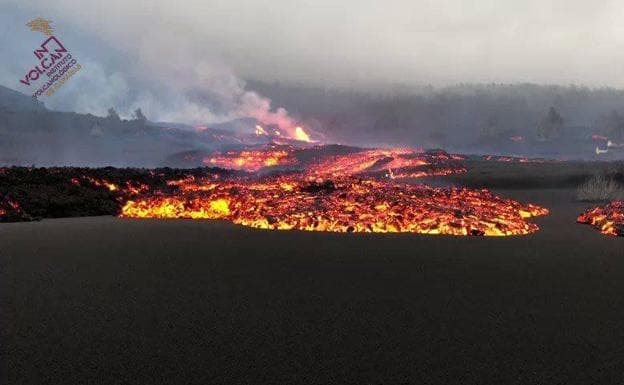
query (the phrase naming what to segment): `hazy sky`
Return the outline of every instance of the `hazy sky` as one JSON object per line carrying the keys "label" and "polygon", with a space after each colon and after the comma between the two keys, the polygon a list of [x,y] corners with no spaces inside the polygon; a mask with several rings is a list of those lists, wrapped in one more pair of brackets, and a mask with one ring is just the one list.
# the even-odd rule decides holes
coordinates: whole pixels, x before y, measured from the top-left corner
{"label": "hazy sky", "polygon": [[267,1],[223,0],[162,0],[140,1],[130,0],[90,1],[81,0],[25,1],[19,3],[37,10],[45,17],[65,19],[87,31],[97,33],[106,41],[132,49],[161,52],[164,60],[172,46],[181,43],[194,50],[205,50],[212,58],[217,58],[241,76],[263,79],[346,83],[353,81],[366,83],[380,81],[416,83],[499,82],[581,83],[591,85],[624,85],[624,1],[542,0],[479,0],[471,1],[449,0],[393,0],[379,1],[357,0],[275,0]]}
{"label": "hazy sky", "polygon": [[[358,0],[274,0],[270,1],[222,0],[107,0],[0,0],[0,39],[5,63],[0,69],[0,83],[19,88],[18,80],[33,62],[32,51],[39,39],[23,25],[38,16],[52,20],[59,34],[86,69],[50,104],[72,102],[71,109],[79,111],[102,111],[105,105],[132,107],[141,105],[168,118],[176,118],[163,113],[163,106],[174,106],[172,111],[206,120],[223,120],[233,116],[222,111],[242,110],[268,102],[243,93],[245,79],[306,83],[330,86],[349,86],[364,89],[378,84],[443,85],[464,82],[529,82],[624,87],[624,1],[540,0],[426,0],[390,0],[380,1]],[[90,90],[94,91],[87,98],[82,95]]]}

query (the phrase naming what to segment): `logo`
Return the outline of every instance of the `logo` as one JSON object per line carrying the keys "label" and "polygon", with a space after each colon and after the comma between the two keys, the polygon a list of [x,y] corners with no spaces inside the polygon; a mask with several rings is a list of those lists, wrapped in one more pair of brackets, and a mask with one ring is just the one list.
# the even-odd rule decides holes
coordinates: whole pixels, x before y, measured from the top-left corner
{"label": "logo", "polygon": [[54,35],[54,31],[51,25],[51,21],[41,18],[37,18],[26,24],[32,31],[43,33],[47,38],[40,46],[33,51],[35,57],[38,62],[18,81],[28,87],[33,86],[41,79],[47,80],[33,93],[33,97],[37,98],[45,93],[46,96],[50,96],[57,90],[70,78],[83,67],[81,66],[58,38]]}
{"label": "logo", "polygon": [[43,19],[44,18],[37,18],[27,23],[27,26],[29,26],[33,32],[41,32],[48,36],[52,36],[53,34],[53,29],[50,25],[51,21]]}

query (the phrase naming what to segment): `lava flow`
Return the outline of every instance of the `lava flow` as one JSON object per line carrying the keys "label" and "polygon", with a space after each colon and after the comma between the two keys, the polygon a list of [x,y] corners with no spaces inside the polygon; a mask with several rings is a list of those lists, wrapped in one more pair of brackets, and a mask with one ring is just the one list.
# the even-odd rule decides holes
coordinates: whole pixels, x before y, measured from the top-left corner
{"label": "lava flow", "polygon": [[512,200],[498,197],[485,190],[475,190],[452,188],[434,188],[422,185],[410,185],[372,179],[345,177],[332,180],[322,180],[291,176],[287,177],[268,178],[262,181],[240,180],[200,180],[190,179],[173,182],[179,189],[173,194],[151,194],[139,199],[127,201],[120,216],[136,218],[196,218],[229,220],[237,224],[265,229],[343,232],[408,232],[426,234],[471,235],[499,236],[528,234],[538,230],[537,225],[527,222],[526,218],[548,214],[546,209],[530,204],[524,205]]}
{"label": "lava flow", "polygon": [[408,149],[375,149],[334,157],[330,157],[310,166],[308,170],[308,174],[329,177],[339,177],[359,175],[373,175],[381,173],[392,179],[399,178],[416,178],[426,176],[445,175],[467,171],[457,163],[464,159],[462,157],[441,152],[424,153]]}
{"label": "lava flow", "polygon": [[[342,146],[320,146],[294,147],[273,145],[232,152],[224,164],[261,172],[257,173],[220,168],[158,169],[20,168],[0,169],[0,222],[24,221],[50,217],[118,214],[123,217],[144,218],[196,218],[228,220],[236,224],[265,229],[340,232],[404,232],[432,234],[498,236],[527,234],[537,231],[538,227],[526,219],[549,212],[544,208],[499,197],[487,191],[462,188],[437,188],[400,182],[398,178],[435,175],[463,171],[463,157],[439,151],[424,152],[407,149],[381,149],[365,150]],[[281,159],[291,159],[292,167],[272,167],[275,156]],[[217,165],[218,154],[212,154]]]}
{"label": "lava flow", "polygon": [[272,168],[288,169],[301,171],[306,175],[325,178],[332,178],[350,176],[388,177],[392,179],[447,175],[466,171],[461,162],[465,159],[461,156],[448,154],[442,151],[430,152],[417,151],[410,149],[381,149],[361,150],[335,156],[327,155],[325,146],[314,146],[305,148],[286,145],[269,144],[245,149],[211,153],[203,159],[203,164],[210,166],[233,170],[240,170],[249,172],[268,171]]}
{"label": "lava flow", "polygon": [[587,211],[577,218],[577,223],[589,224],[598,229],[604,234],[612,236],[624,236],[624,201],[615,201],[602,207],[598,207]]}
{"label": "lava flow", "polygon": [[137,197],[129,197],[120,216],[139,218],[196,218],[229,220],[234,223],[261,229],[343,232],[407,232],[429,234],[502,236],[528,234],[538,230],[537,225],[527,222],[526,218],[547,214],[547,209],[498,197],[485,190],[442,188],[396,183],[393,179],[452,174],[465,171],[461,163],[465,158],[440,151],[425,152],[408,149],[373,149],[332,156],[314,154],[325,151],[322,147],[299,149],[282,146],[270,146],[266,148],[210,155],[204,162],[220,167],[254,172],[274,166],[297,166],[299,172],[286,176],[268,176],[260,180],[249,178],[216,179],[208,178],[189,178],[168,182],[174,191],[164,192],[156,191]]}
{"label": "lava flow", "polygon": [[294,165],[299,162],[293,156],[293,152],[292,148],[285,146],[272,146],[268,149],[237,151],[231,151],[223,153],[215,153],[203,160],[204,164],[211,166],[228,169],[241,170],[252,172],[256,172],[264,168],[279,166]]}

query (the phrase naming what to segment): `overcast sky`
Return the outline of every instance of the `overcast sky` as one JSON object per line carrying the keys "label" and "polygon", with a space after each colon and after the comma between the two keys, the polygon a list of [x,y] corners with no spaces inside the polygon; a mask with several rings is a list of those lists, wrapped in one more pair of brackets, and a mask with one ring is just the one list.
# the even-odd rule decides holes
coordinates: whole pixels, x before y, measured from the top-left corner
{"label": "overcast sky", "polygon": [[147,50],[151,56],[156,49],[165,58],[169,50],[178,51],[175,45],[181,42],[190,49],[202,51],[222,61],[243,77],[286,81],[343,82],[357,81],[366,83],[380,81],[413,83],[498,82],[580,83],[591,85],[624,85],[624,1],[544,0],[426,0],[393,0],[379,1],[357,0],[275,0],[267,1],[223,0],[159,0],[141,1],[129,0],[89,1],[81,0],[27,1],[19,0],[21,4],[39,12],[44,16],[75,24],[115,45],[123,45],[126,49]]}
{"label": "overcast sky", "polygon": [[[0,72],[0,78],[6,86],[19,87],[18,80],[32,62],[32,49],[39,39],[23,25],[37,15],[52,20],[57,32],[86,66],[80,78],[107,99],[73,97],[78,102],[102,106],[106,103],[130,105],[120,94],[143,93],[142,104],[153,103],[153,110],[159,109],[154,90],[143,89],[136,84],[158,85],[174,90],[168,97],[188,101],[189,95],[197,95],[195,87],[211,94],[201,99],[210,100],[216,93],[220,102],[209,107],[212,114],[221,106],[240,102],[243,79],[305,83],[329,86],[354,86],[361,89],[381,84],[442,85],[464,82],[529,82],[624,87],[624,1],[540,0],[390,0],[380,1],[358,0],[255,0],[107,0],[0,0],[0,39],[5,63]],[[62,92],[83,91],[89,88],[77,81]],[[189,110],[184,113],[203,115],[202,111]],[[80,106],[76,110],[89,110]]]}

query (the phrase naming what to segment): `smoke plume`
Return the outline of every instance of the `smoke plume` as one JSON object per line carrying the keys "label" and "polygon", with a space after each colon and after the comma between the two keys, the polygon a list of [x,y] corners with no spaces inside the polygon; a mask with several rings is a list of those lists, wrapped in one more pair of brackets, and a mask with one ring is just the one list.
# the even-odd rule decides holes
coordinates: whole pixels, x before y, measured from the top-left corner
{"label": "smoke plume", "polygon": [[[8,23],[11,33],[2,37],[7,41],[9,57],[18,58],[15,62],[22,63],[0,73],[2,84],[26,93],[33,93],[35,89],[27,89],[17,81],[34,61],[30,44],[38,38],[24,24],[32,18],[43,16],[52,20],[55,32],[82,66],[82,70],[51,97],[41,98],[49,108],[103,116],[113,106],[122,117],[130,117],[135,109],[140,108],[150,120],[192,124],[205,124],[218,123],[240,118],[253,118],[265,124],[277,126],[292,137],[296,124],[285,109],[273,106],[271,100],[247,88],[245,83],[216,51],[209,45],[205,45],[194,35],[191,27],[172,20],[164,21],[157,10],[141,11],[141,4],[109,4],[111,8],[96,10],[92,4],[88,6],[75,2],[65,1],[52,8],[42,1],[25,6],[16,4],[3,6],[7,11],[1,21]],[[119,12],[120,8],[130,12]]]}

